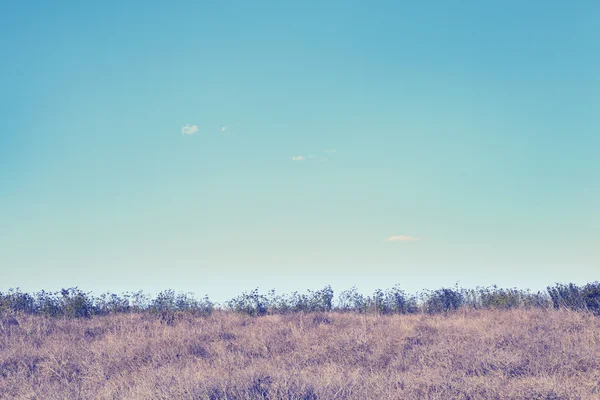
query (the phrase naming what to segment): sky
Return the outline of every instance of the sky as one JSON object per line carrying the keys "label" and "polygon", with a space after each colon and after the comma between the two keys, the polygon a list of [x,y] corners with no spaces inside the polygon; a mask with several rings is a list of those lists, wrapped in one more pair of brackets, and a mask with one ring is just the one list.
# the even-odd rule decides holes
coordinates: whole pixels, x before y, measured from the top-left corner
{"label": "sky", "polygon": [[347,1],[218,1],[163,2],[5,2],[0,8],[0,291],[16,286],[26,291],[51,290],[75,286],[94,293],[142,290],[152,293],[168,288],[222,300],[254,288],[284,292],[318,289],[330,283],[336,292],[355,285],[364,293],[398,284],[408,291],[459,284],[464,287],[492,285],[539,289],[555,282],[587,283],[600,278],[600,2],[594,1]]}

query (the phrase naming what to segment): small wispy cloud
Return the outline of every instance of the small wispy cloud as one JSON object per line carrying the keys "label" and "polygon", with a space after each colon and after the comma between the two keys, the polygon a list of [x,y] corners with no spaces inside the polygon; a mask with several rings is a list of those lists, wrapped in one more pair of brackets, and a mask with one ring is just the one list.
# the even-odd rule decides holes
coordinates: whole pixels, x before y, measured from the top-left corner
{"label": "small wispy cloud", "polygon": [[191,135],[198,131],[198,126],[196,125],[191,125],[187,124],[181,128],[181,131],[183,135]]}
{"label": "small wispy cloud", "polygon": [[412,236],[404,235],[400,235],[398,236],[391,236],[385,239],[385,242],[397,242],[412,241],[416,241],[421,240]]}
{"label": "small wispy cloud", "polygon": [[310,159],[314,159],[318,157],[315,155],[308,155],[307,158]]}
{"label": "small wispy cloud", "polygon": [[300,155],[301,156],[293,156],[292,159],[294,161],[304,161],[305,159],[305,157]]}
{"label": "small wispy cloud", "polygon": [[324,152],[327,153],[335,153],[338,151],[334,148],[330,149],[325,149]]}
{"label": "small wispy cloud", "polygon": [[223,126],[220,128],[220,132],[223,133],[227,130],[227,126]]}

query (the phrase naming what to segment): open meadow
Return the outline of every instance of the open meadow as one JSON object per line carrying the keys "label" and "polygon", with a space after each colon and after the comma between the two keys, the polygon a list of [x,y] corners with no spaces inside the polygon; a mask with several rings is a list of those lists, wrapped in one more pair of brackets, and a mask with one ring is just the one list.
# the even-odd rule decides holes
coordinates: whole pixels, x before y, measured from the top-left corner
{"label": "open meadow", "polygon": [[514,309],[510,310],[464,310],[443,314],[382,315],[335,312],[295,313],[254,317],[230,311],[217,310],[209,316],[193,316],[182,312],[171,319],[145,313],[118,314],[81,319],[71,319],[21,314],[4,315],[0,331],[0,397],[8,399],[366,399],[600,399],[600,319],[591,313],[567,310]]}

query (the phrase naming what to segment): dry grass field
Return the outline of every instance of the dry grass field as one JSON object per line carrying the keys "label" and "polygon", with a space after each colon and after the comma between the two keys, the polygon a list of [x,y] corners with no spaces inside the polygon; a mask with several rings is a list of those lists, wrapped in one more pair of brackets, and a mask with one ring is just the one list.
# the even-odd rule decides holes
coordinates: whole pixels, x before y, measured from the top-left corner
{"label": "dry grass field", "polygon": [[232,312],[216,311],[209,317],[180,316],[173,324],[147,314],[122,314],[84,319],[62,319],[28,315],[3,316],[0,334],[0,397],[7,399],[548,399],[600,399],[600,318],[589,313],[564,310],[518,309],[506,311],[460,311],[444,315],[365,315],[335,312],[262,316],[254,318]]}

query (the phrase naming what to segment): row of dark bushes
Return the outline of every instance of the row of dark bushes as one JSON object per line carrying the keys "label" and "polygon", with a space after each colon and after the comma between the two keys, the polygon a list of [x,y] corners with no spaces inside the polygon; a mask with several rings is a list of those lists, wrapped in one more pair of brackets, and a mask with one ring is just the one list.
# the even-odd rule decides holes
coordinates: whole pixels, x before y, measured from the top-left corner
{"label": "row of dark bushes", "polygon": [[600,282],[595,282],[580,286],[573,284],[556,284],[545,291],[534,292],[515,288],[506,289],[495,286],[467,289],[458,287],[424,290],[415,294],[408,294],[398,286],[385,290],[378,289],[370,296],[363,295],[355,287],[342,291],[335,299],[333,290],[329,285],[322,289],[305,293],[278,294],[273,290],[263,295],[257,289],[243,293],[219,306],[205,297],[199,300],[190,293],[176,293],[172,290],[166,290],[153,297],[141,292],[118,294],[106,293],[96,297],[77,288],[63,289],[57,292],[43,291],[31,294],[15,289],[0,293],[0,312],[18,312],[56,317],[81,318],[119,313],[142,313],[158,314],[162,316],[183,313],[206,316],[211,314],[215,308],[233,311],[253,316],[299,312],[324,312],[331,311],[388,314],[434,313],[444,313],[466,308],[470,309],[559,308],[565,308],[579,311],[584,309],[600,316]]}
{"label": "row of dark bushes", "polygon": [[166,290],[153,297],[140,291],[133,293],[124,293],[120,295],[112,293],[106,293],[99,296],[94,296],[77,288],[69,288],[54,292],[42,291],[31,294],[22,292],[18,289],[10,289],[7,293],[0,292],[0,312],[18,312],[55,317],[82,318],[120,313],[130,313],[143,312],[160,314],[166,312],[186,312],[196,315],[211,315],[215,305],[206,296],[199,301],[190,293],[176,293],[172,290]]}
{"label": "row of dark bushes", "polygon": [[264,296],[256,290],[242,294],[226,303],[226,308],[251,315],[279,314],[301,311],[305,312],[332,311],[386,314],[441,313],[458,310],[462,308],[481,309],[546,308],[566,308],[579,311],[586,310],[600,315],[600,282],[595,282],[580,286],[573,284],[556,284],[543,291],[534,292],[515,288],[506,289],[495,286],[470,289],[456,287],[422,291],[414,294],[408,294],[397,285],[390,289],[384,290],[378,289],[370,296],[362,295],[356,287],[340,292],[335,302],[332,288],[328,286],[321,290],[300,294],[295,292],[290,295],[278,295],[272,290]]}

